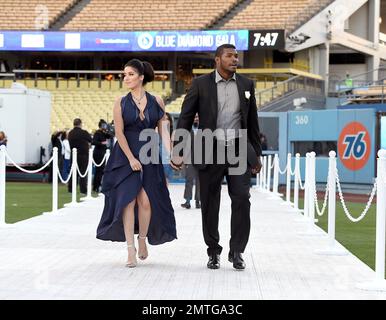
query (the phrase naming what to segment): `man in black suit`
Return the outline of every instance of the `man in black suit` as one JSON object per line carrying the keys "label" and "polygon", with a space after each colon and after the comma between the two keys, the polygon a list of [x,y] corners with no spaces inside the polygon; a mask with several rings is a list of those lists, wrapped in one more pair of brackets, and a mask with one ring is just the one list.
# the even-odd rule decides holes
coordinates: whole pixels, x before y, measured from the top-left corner
{"label": "man in black suit", "polygon": [[[73,121],[74,127],[69,133],[68,138],[71,150],[76,147],[77,151],[77,163],[79,170],[82,175],[86,172],[88,165],[88,160],[89,150],[92,139],[90,135],[87,131],[82,129],[82,123],[81,119],[77,118]],[[80,192],[83,194],[87,194],[87,176],[84,178],[80,178],[78,174],[78,179],[80,187]],[[68,183],[68,192],[72,193],[72,177]]]}
{"label": "man in black suit", "polygon": [[[108,125],[105,120],[101,119],[99,122],[98,127],[99,129],[94,133],[92,141],[92,145],[95,146],[93,154],[94,161],[99,165],[103,159],[107,150],[108,146],[108,140],[114,137],[112,135],[108,130]],[[97,193],[99,192],[105,166],[105,162],[100,166],[95,168],[95,173],[93,183],[93,191]]]}
{"label": "man in black suit", "polygon": [[[197,112],[200,120],[199,129],[208,129],[216,133],[213,138],[212,161],[207,161],[206,155],[202,153],[199,157],[193,156],[194,160],[193,164],[199,169],[199,175],[201,190],[201,201],[202,219],[204,240],[208,247],[207,251],[209,259],[206,267],[217,270],[220,266],[220,256],[222,248],[219,244],[219,238],[218,225],[221,189],[221,184],[225,175],[228,186],[228,190],[232,203],[231,231],[230,248],[228,259],[236,270],[245,270],[245,265],[242,255],[249,239],[250,227],[250,183],[251,173],[256,174],[261,170],[261,164],[259,159],[261,152],[257,111],[253,81],[236,73],[238,62],[238,54],[234,45],[226,44],[217,48],[215,58],[216,70],[209,74],[194,79],[182,105],[182,109],[176,129],[183,129],[190,132],[194,118]],[[222,147],[226,150],[230,147],[240,151],[246,160],[248,151],[248,166],[243,174],[230,174],[233,165],[227,157],[224,164],[218,161],[217,151]],[[175,151],[179,141],[175,141],[171,166],[176,170],[180,170],[183,160],[182,156]],[[247,148],[241,148],[241,140],[249,144]],[[218,131],[225,133],[217,135]],[[196,160],[201,157],[199,164]],[[205,145],[207,141],[200,142]],[[230,135],[226,132],[234,132]],[[205,146],[201,148],[205,151]]]}

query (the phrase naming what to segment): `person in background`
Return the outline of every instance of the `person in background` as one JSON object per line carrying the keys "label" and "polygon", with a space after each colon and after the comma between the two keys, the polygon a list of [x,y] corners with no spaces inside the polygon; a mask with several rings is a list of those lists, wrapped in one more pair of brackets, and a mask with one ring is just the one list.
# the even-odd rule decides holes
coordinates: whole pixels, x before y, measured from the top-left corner
{"label": "person in background", "polygon": [[[104,157],[108,147],[108,140],[112,138],[112,137],[107,130],[109,126],[105,120],[101,119],[98,124],[98,129],[93,136],[92,143],[95,147],[93,152],[93,156],[95,163],[99,165],[102,161]],[[93,183],[93,191],[98,193],[100,188],[104,170],[105,166],[105,162],[100,166],[95,168],[95,173]]]}
{"label": "person in background", "polygon": [[63,131],[62,136],[62,150],[63,158],[62,177],[65,181],[68,177],[68,175],[70,171],[71,163],[71,150],[70,145],[68,139],[68,133],[67,131]]}
{"label": "person in background", "polygon": [[267,138],[265,134],[261,133],[260,134],[260,140],[261,148],[264,152],[264,150],[268,150]]}
{"label": "person in background", "polygon": [[7,138],[4,132],[5,131],[0,131],[0,146],[4,145],[7,146]]}
{"label": "person in background", "polygon": [[[68,138],[71,150],[76,147],[77,151],[77,165],[81,174],[83,175],[86,172],[88,164],[88,157],[90,145],[92,141],[91,135],[87,131],[82,129],[82,123],[81,119],[77,118],[73,121],[74,127],[69,133]],[[87,194],[87,175],[85,178],[81,178],[78,173],[77,181],[79,181],[80,189],[81,194]],[[72,177],[68,184],[68,192],[72,193]]]}
{"label": "person in background", "polygon": [[[50,152],[50,157],[54,156],[53,155],[53,149],[56,147],[58,150],[58,168],[59,172],[62,172],[63,166],[62,144],[62,131],[56,131],[51,135]],[[50,166],[50,169],[48,179],[49,182],[52,182],[53,172],[53,161]]]}
{"label": "person in background", "polygon": [[353,79],[351,78],[349,73],[346,73],[345,84],[346,93],[348,94],[352,94],[353,92]]}
{"label": "person in background", "polygon": [[[193,158],[190,164],[185,164],[185,186],[184,195],[185,203],[181,204],[181,207],[188,209],[192,208],[190,203],[193,193],[193,186],[195,183],[195,205],[197,209],[201,209],[200,198],[200,192],[199,173],[197,168],[193,164]],[[191,133],[192,149],[194,144],[194,138],[197,131],[199,122],[198,119],[198,115],[196,115],[193,124]]]}

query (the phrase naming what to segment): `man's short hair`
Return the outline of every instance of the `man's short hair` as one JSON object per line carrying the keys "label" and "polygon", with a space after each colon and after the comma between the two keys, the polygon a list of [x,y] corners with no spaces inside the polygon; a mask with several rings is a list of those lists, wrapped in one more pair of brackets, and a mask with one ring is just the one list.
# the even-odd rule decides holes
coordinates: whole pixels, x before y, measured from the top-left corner
{"label": "man's short hair", "polygon": [[75,120],[74,118],[73,125],[76,126],[80,126],[82,123],[81,119],[77,118]]}
{"label": "man's short hair", "polygon": [[236,49],[236,47],[234,45],[230,44],[224,44],[220,46],[216,49],[215,56],[216,57],[221,57],[221,56],[223,53],[224,49]]}

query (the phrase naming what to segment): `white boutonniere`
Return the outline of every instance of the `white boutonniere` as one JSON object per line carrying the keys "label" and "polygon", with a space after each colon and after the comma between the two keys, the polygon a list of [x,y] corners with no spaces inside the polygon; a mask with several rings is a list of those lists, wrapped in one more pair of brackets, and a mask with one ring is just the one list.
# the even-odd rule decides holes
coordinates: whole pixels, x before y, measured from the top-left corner
{"label": "white boutonniere", "polygon": [[249,99],[251,95],[250,91],[245,91],[245,95],[246,99]]}

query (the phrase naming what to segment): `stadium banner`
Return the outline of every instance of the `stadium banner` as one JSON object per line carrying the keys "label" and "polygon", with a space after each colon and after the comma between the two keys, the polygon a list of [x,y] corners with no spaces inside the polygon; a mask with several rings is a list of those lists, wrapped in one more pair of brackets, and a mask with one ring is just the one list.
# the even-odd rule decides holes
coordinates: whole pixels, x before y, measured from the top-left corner
{"label": "stadium banner", "polygon": [[217,47],[225,43],[232,43],[239,51],[248,50],[248,45],[249,35],[248,30],[207,30],[205,31],[169,31],[127,32],[27,32],[0,31],[0,51],[91,51],[151,51],[155,52],[164,51],[215,51]]}
{"label": "stadium banner", "polygon": [[280,50],[285,49],[285,30],[278,30],[249,30],[249,50],[275,49]]}

